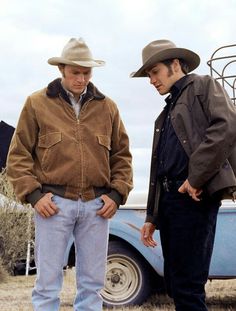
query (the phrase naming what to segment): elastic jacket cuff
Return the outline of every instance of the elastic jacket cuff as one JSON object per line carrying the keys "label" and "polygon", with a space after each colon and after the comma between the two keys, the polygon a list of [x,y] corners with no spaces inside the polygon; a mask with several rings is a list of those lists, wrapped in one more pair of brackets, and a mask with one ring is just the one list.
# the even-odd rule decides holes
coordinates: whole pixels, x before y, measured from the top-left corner
{"label": "elastic jacket cuff", "polygon": [[35,190],[31,193],[27,195],[26,196],[26,201],[32,205],[34,208],[34,206],[45,194],[44,192],[43,194],[39,188]]}
{"label": "elastic jacket cuff", "polygon": [[121,194],[117,191],[114,189],[112,189],[111,192],[107,193],[106,195],[110,198],[117,204],[117,207],[118,209],[121,204],[123,200],[123,198]]}
{"label": "elastic jacket cuff", "polygon": [[154,221],[154,217],[151,215],[146,215],[145,222],[149,222],[154,224],[155,222]]}

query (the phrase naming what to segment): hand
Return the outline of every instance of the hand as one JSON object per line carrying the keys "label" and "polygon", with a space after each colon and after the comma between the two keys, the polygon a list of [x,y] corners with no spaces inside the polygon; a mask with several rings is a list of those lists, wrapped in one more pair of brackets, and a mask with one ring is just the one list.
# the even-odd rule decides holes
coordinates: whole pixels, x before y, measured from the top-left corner
{"label": "hand", "polygon": [[184,180],[186,181],[180,186],[181,187],[177,190],[181,193],[186,193],[186,192],[191,196],[193,200],[198,201],[200,201],[199,195],[200,196],[202,192],[202,190],[201,189],[197,189],[191,186],[188,180]]}
{"label": "hand", "polygon": [[58,213],[59,210],[55,204],[51,199],[53,195],[52,193],[47,193],[35,204],[34,208],[42,217],[47,218],[52,216]]}
{"label": "hand", "polygon": [[157,246],[157,242],[153,239],[153,235],[155,231],[156,226],[149,222],[146,222],[141,229],[141,240],[145,246],[152,247],[153,247]]}
{"label": "hand", "polygon": [[117,210],[117,205],[111,198],[104,194],[104,195],[101,196],[102,201],[103,199],[104,204],[102,208],[97,212],[97,216],[98,215],[102,217],[108,219],[108,218],[112,218],[115,214]]}

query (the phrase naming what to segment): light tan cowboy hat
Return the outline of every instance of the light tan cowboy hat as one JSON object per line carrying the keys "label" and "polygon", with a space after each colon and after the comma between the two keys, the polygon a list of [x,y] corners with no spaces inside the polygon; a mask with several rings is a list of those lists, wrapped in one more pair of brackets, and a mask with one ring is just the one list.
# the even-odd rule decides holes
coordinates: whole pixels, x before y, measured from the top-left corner
{"label": "light tan cowboy hat", "polygon": [[92,56],[92,54],[88,47],[82,38],[77,39],[73,38],[71,38],[67,44],[65,46],[62,52],[61,57],[53,57],[47,60],[50,65],[54,65],[58,66],[60,64],[73,65],[75,66],[92,67],[104,66],[105,62],[101,60],[94,60]]}
{"label": "light tan cowboy hat", "polygon": [[189,71],[193,71],[196,67],[197,68],[200,62],[200,58],[197,54],[190,50],[183,48],[177,48],[175,44],[168,40],[162,39],[164,40],[157,40],[150,43],[142,50],[142,55],[143,65],[138,71],[131,73],[131,77],[146,77],[147,75],[146,70],[157,63],[168,59],[172,59],[176,58],[179,59],[183,59],[189,67]]}

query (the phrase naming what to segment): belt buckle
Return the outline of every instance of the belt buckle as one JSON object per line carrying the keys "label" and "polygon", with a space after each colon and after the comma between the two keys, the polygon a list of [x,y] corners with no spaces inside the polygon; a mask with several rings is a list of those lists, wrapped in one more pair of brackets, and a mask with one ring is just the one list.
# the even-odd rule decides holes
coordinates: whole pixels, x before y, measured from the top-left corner
{"label": "belt buckle", "polygon": [[163,187],[166,192],[170,192],[169,184],[167,179],[165,176],[162,183],[163,185]]}

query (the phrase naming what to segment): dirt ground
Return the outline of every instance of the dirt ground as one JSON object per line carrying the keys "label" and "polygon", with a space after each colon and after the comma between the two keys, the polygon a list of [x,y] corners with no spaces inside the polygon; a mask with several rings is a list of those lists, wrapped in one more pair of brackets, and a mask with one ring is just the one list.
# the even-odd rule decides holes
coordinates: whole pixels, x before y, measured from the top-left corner
{"label": "dirt ground", "polygon": [[[34,274],[33,276],[21,276],[9,277],[5,283],[0,284],[0,311],[32,311],[31,302],[31,293],[35,278]],[[236,280],[215,280],[210,282],[208,282],[206,287],[207,297],[207,301],[209,306],[209,310],[214,311],[221,311],[223,310],[232,311],[236,310]],[[139,311],[143,310],[150,311],[158,310],[163,311],[170,311],[174,310],[173,304],[169,298],[165,296],[159,296],[155,295],[150,298],[148,302],[139,307],[125,308],[126,307],[117,308],[116,311]],[[64,283],[61,295],[61,311],[73,311],[73,299],[75,292],[75,287],[74,271],[66,271],[64,279]],[[104,307],[104,311],[108,311]]]}

